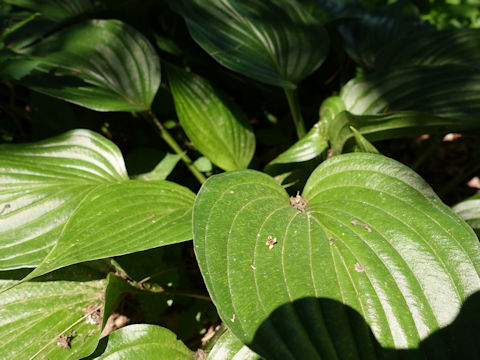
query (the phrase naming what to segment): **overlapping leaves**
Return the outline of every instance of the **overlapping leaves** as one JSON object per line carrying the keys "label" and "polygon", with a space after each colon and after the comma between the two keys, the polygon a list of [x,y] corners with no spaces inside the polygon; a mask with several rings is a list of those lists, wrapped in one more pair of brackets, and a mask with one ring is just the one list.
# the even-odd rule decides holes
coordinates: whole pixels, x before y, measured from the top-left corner
{"label": "overlapping leaves", "polygon": [[76,130],[43,142],[32,144],[3,146],[0,150],[0,199],[2,207],[0,217],[0,269],[39,266],[33,274],[38,275],[63,266],[89,260],[129,253],[191,239],[191,208],[195,194],[182,186],[166,181],[137,181],[128,179],[121,154],[114,144],[97,134],[84,130]]}
{"label": "overlapping leaves", "polygon": [[[291,200],[282,188],[268,175],[248,170],[230,172],[212,177],[202,187],[194,206],[194,240],[197,258],[208,288],[221,316],[233,333],[263,357],[288,359],[324,357],[329,358],[346,358],[360,356],[376,359],[378,348],[417,348],[428,336],[452,322],[466,299],[480,289],[480,249],[475,235],[467,225],[437,198],[430,188],[411,170],[394,161],[378,155],[355,153],[335,157],[319,166],[310,177],[302,195],[308,204],[298,197]],[[447,336],[435,347],[426,349],[427,353],[437,355],[458,347]]]}

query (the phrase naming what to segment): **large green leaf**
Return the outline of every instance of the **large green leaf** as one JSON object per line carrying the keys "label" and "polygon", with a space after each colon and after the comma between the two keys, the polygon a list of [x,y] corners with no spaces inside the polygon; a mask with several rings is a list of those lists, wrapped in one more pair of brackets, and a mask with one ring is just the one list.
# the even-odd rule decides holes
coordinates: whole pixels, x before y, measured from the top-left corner
{"label": "large green leaf", "polygon": [[[0,300],[0,358],[10,360],[17,359],[21,360],[30,359],[77,359],[92,353],[96,346],[99,338],[102,325],[102,313],[109,314],[117,297],[127,287],[118,278],[110,276],[108,281],[99,276],[94,270],[83,265],[77,265],[53,273],[38,279],[34,282],[23,283],[1,295]],[[10,286],[18,281],[5,279],[0,281],[0,289]],[[1,272],[0,277],[5,278],[11,272]]]}
{"label": "large green leaf", "polygon": [[137,358],[144,360],[194,360],[194,353],[185,346],[181,341],[176,339],[176,335],[169,330],[155,325],[139,324],[124,327],[112,333],[108,336],[106,348],[102,354],[94,359],[110,359],[125,360]]}
{"label": "large green leaf", "polygon": [[91,0],[69,0],[68,2],[64,1],[48,0],[4,0],[6,4],[9,4],[29,9],[40,13],[41,15],[53,20],[60,20],[69,17],[82,14],[93,8]]}
{"label": "large green leaf", "polygon": [[[480,288],[480,249],[477,238],[468,225],[443,204],[426,183],[410,169],[392,160],[376,154],[354,153],[335,157],[323,163],[312,173],[301,196],[291,197],[268,175],[250,170],[240,170],[213,176],[204,184],[197,197],[193,214],[195,251],[206,284],[223,320],[236,336],[260,355],[270,359],[365,358],[374,360],[383,348],[408,349],[417,348],[424,339],[452,322],[466,299]],[[439,358],[450,351],[455,351],[476,338],[467,330],[452,340],[450,333],[439,333],[439,342],[423,350],[433,358]],[[468,348],[471,358],[478,356],[480,350]]]}
{"label": "large green leaf", "polygon": [[297,0],[277,0],[267,1],[245,0],[241,1],[231,0],[175,0],[170,2],[171,7],[184,18],[192,36],[198,44],[218,62],[230,69],[265,83],[289,89],[295,88],[301,80],[318,68],[323,62],[328,52],[329,42],[327,32],[307,12]]}
{"label": "large green leaf", "polygon": [[5,145],[0,148],[0,202],[1,206],[0,223],[0,269],[9,269],[42,265],[33,273],[37,275],[63,266],[84,261],[124,254],[191,239],[191,211],[194,195],[190,190],[167,181],[144,181],[128,180],[122,157],[118,148],[108,140],[97,134],[84,130],[75,130],[39,143],[18,145]]}
{"label": "large green leaf", "polygon": [[259,360],[262,358],[256,354],[245,345],[228,329],[217,341],[212,349],[208,354],[208,360]]}
{"label": "large green leaf", "polygon": [[375,59],[376,63],[376,68],[382,70],[393,66],[416,65],[433,65],[456,64],[470,64],[480,66],[480,29],[450,29],[441,31],[424,31],[414,36],[409,36],[401,42],[396,42],[387,48]]}
{"label": "large green leaf", "polygon": [[457,118],[478,119],[480,112],[480,70],[468,66],[452,65],[430,67],[426,66],[411,66],[397,68],[388,72],[377,73],[354,79],[347,83],[342,90],[341,96],[345,103],[346,109],[355,115],[368,114],[375,114],[404,111],[415,111],[429,113],[439,116]]}
{"label": "large green leaf", "polygon": [[116,20],[92,20],[65,29],[56,33],[28,50],[28,56],[17,61],[34,61],[38,63],[36,69],[25,76],[16,78],[21,84],[43,93],[98,111],[143,111],[149,109],[160,83],[160,66],[158,57],[150,43],[138,32],[128,25]]}
{"label": "large green leaf", "polygon": [[239,168],[246,168],[252,159],[255,148],[255,137],[247,118],[243,111],[239,108],[222,93],[211,85],[209,81],[197,75],[170,66],[168,73],[170,86],[174,100],[177,113],[181,124],[187,135],[200,152],[207,156],[211,161],[224,170],[231,170]]}

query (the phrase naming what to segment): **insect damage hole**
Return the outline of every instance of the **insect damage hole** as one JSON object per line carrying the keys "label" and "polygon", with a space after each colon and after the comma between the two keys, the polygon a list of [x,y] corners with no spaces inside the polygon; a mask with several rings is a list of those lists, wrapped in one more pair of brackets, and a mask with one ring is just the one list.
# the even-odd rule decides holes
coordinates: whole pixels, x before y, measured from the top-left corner
{"label": "insect damage hole", "polygon": [[267,239],[266,244],[269,248],[270,250],[273,249],[274,245],[277,243],[277,239],[276,237],[268,236]]}
{"label": "insect damage hole", "polygon": [[293,208],[296,209],[301,212],[305,212],[306,206],[308,205],[309,201],[301,196],[298,190],[296,196],[291,196],[290,199],[290,203]]}
{"label": "insect damage hole", "polygon": [[360,222],[356,219],[351,221],[351,224],[357,226],[357,225],[363,227],[366,231],[370,233],[372,231],[368,225]]}

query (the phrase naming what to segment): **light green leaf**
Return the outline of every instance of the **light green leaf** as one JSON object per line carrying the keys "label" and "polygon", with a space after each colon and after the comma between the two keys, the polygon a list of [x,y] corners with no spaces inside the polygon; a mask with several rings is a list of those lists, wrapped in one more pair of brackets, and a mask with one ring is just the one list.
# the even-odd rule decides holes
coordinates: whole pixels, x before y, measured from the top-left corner
{"label": "light green leaf", "polygon": [[391,114],[377,115],[354,115],[346,111],[337,115],[334,120],[329,123],[328,128],[328,135],[334,155],[342,153],[346,145],[347,150],[351,150],[354,133],[350,128],[353,126],[363,136],[369,141],[377,141],[387,139],[415,136],[427,133],[432,134],[444,134],[450,132],[457,132],[480,129],[480,122],[475,118],[466,118],[462,119],[442,117],[424,113],[406,111]]}
{"label": "light green leaf", "polygon": [[309,132],[302,138],[285,151],[278,156],[267,165],[267,168],[277,164],[294,163],[307,161],[313,159],[318,156],[328,148],[328,144],[323,133],[322,132],[319,124],[315,124]]}
{"label": "light green leaf", "polygon": [[196,255],[209,292],[224,322],[241,341],[265,358],[292,359],[345,359],[358,358],[373,359],[388,354],[388,349],[415,349],[428,337],[437,331],[438,341],[422,350],[432,358],[457,351],[465,344],[476,344],[475,336],[471,331],[479,325],[466,322],[470,326],[452,340],[448,332],[438,331],[451,324],[469,296],[480,290],[480,249],[477,238],[468,225],[442,203],[427,184],[413,171],[397,162],[376,154],[354,153],[334,157],[321,164],[311,175],[301,196],[291,198],[269,175],[250,170],[241,170],[213,176],[203,185],[196,199],[193,212],[194,242]]}
{"label": "light green leaf", "polygon": [[375,153],[378,154],[379,152],[375,147],[375,146],[368,141],[359,131],[352,126],[350,126],[350,129],[353,133],[356,144],[356,151],[363,152],[371,153]]}
{"label": "light green leaf", "polygon": [[207,158],[202,156],[195,160],[194,165],[198,170],[204,172],[211,172],[213,167],[211,161]]}
{"label": "light green leaf", "polygon": [[149,109],[160,83],[160,66],[158,57],[150,43],[138,32],[128,25],[116,20],[92,20],[65,29],[56,33],[28,50],[27,59],[33,59],[39,62],[37,69],[20,79],[20,83],[34,90],[98,111],[143,111]]}
{"label": "light green leaf", "polygon": [[86,130],[75,130],[39,143],[18,145],[5,145],[0,147],[0,204],[2,211],[0,215],[0,269],[41,266],[30,275],[36,276],[60,267],[84,261],[124,254],[191,239],[191,211],[194,195],[190,190],[167,181],[142,181],[128,180],[122,157],[118,148],[102,136]]}
{"label": "light green leaf", "polygon": [[439,116],[460,119],[477,119],[480,112],[480,71],[468,66],[452,65],[430,67],[426,66],[414,66],[397,68],[388,72],[376,73],[352,80],[346,84],[342,91],[341,96],[345,103],[347,111],[357,115],[366,114],[378,114],[403,111],[413,111],[429,113]]}
{"label": "light green leaf", "polygon": [[[23,283],[8,291],[0,296],[0,358],[12,360],[41,359],[79,359],[93,352],[97,344],[101,330],[103,309],[108,316],[119,293],[123,291],[126,285],[120,284],[118,279],[114,276],[107,281],[98,277],[98,273],[82,265],[60,270],[39,279],[34,282]],[[0,289],[10,286],[19,281],[13,280],[0,280]],[[2,272],[0,276],[4,277],[10,272]]]}
{"label": "light green leaf", "polygon": [[197,149],[219,167],[225,170],[231,170],[239,168],[246,168],[252,159],[255,148],[255,137],[247,118],[243,111],[218,90],[211,85],[209,81],[197,75],[189,73],[177,68],[169,67],[168,72],[170,85],[180,123],[185,132]]}
{"label": "light green leaf", "polygon": [[107,344],[104,352],[94,359],[107,359],[126,360],[135,358],[145,360],[194,360],[194,353],[185,346],[181,341],[176,339],[176,335],[169,330],[155,325],[139,324],[124,327],[112,333],[108,336]]}
{"label": "light green leaf", "polygon": [[212,349],[208,355],[207,360],[259,360],[262,358],[256,354],[245,345],[228,329],[217,341]]}
{"label": "light green leaf", "polygon": [[452,210],[464,219],[473,229],[479,236],[480,234],[480,195],[475,195],[470,198],[463,201],[459,203],[452,207]]}
{"label": "light green leaf", "polygon": [[167,153],[164,157],[153,170],[147,173],[136,176],[135,179],[148,181],[157,180],[165,180],[168,176],[173,170],[180,159],[181,159],[182,155],[176,154]]}
{"label": "light green leaf", "polygon": [[175,0],[170,2],[171,7],[184,18],[192,36],[197,43],[218,62],[230,69],[265,83],[293,90],[302,79],[309,75],[322,64],[328,52],[329,44],[328,34],[302,6],[300,1],[292,0],[275,0],[266,2],[253,0],[236,1],[232,0]]}

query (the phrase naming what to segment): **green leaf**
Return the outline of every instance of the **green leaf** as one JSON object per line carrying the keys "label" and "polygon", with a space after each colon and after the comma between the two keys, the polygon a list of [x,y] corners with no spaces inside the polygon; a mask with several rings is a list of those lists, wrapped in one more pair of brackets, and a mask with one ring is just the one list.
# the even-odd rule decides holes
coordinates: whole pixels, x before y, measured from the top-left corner
{"label": "green leaf", "polygon": [[52,20],[60,20],[69,17],[83,14],[93,8],[91,1],[87,0],[70,0],[67,2],[61,2],[53,0],[4,0],[6,4],[10,4],[29,9],[33,11],[41,13],[42,16]]}
{"label": "green leaf", "polygon": [[377,73],[354,79],[347,83],[342,90],[341,96],[345,103],[347,111],[357,115],[368,114],[378,114],[403,111],[413,111],[429,113],[439,116],[460,119],[466,119],[477,118],[480,111],[480,71],[468,66],[452,65],[430,67],[426,66],[414,66],[397,68],[388,72]]}
{"label": "green leaf", "polygon": [[65,29],[56,33],[28,50],[28,55],[24,57],[40,63],[34,71],[20,79],[21,84],[39,92],[52,96],[98,111],[143,111],[149,109],[160,83],[160,66],[158,57],[148,40],[130,26],[116,20],[92,20]]}
{"label": "green leaf", "polygon": [[378,155],[379,151],[375,148],[375,146],[370,143],[359,131],[352,126],[350,126],[350,130],[351,130],[355,138],[357,151],[371,153],[377,153]]}
{"label": "green leaf", "polygon": [[479,236],[480,234],[480,195],[475,195],[470,198],[459,203],[452,207],[452,210],[464,219],[473,229]]}
{"label": "green leaf", "polygon": [[207,360],[259,360],[262,358],[256,354],[245,345],[228,329],[217,341],[212,349],[208,355]]}
{"label": "green leaf", "polygon": [[136,358],[144,360],[154,359],[155,360],[194,360],[194,353],[185,346],[181,341],[177,340],[175,334],[168,329],[153,325],[141,324],[136,324],[124,327],[112,333],[108,336],[107,344],[104,352],[94,359],[115,359],[124,360]]}
{"label": "green leaf", "polygon": [[323,62],[328,52],[329,44],[328,33],[308,13],[299,2],[292,0],[276,0],[267,2],[251,0],[238,1],[230,0],[225,1],[215,0],[177,0],[169,2],[172,8],[184,17],[192,37],[205,51],[221,64],[232,70],[265,83],[289,89],[295,88],[301,80],[317,69]]}
{"label": "green leaf", "polygon": [[42,142],[22,145],[5,145],[0,147],[0,205],[2,209],[0,216],[0,242],[1,246],[0,269],[41,266],[28,276],[36,276],[60,267],[84,261],[124,254],[191,239],[191,209],[195,195],[188,189],[167,181],[142,181],[128,180],[122,157],[118,148],[102,136],[86,130],[75,130]]}
{"label": "green leaf", "polygon": [[[386,348],[403,349],[416,349],[424,339],[451,323],[468,297],[480,289],[480,249],[477,238],[468,225],[443,204],[426,183],[410,169],[395,161],[376,154],[354,153],[334,157],[321,164],[311,175],[301,196],[291,198],[269,175],[250,170],[239,170],[210,177],[200,190],[193,210],[194,242],[197,259],[208,289],[223,321],[241,341],[265,358],[293,359],[326,358],[377,358],[376,352]],[[439,332],[439,342],[425,350],[433,359],[474,340],[473,333],[467,330],[452,341],[448,332]]]}
{"label": "green leaf", "polygon": [[385,70],[394,66],[417,65],[434,65],[457,64],[466,64],[479,65],[480,57],[480,29],[449,29],[441,31],[425,31],[420,33],[415,36],[409,36],[402,41],[392,44],[381,53],[376,59],[376,63],[375,67],[380,70]]}
{"label": "green leaf", "polygon": [[165,156],[157,165],[153,170],[147,173],[136,176],[135,178],[139,180],[144,180],[148,181],[157,180],[165,180],[168,176],[173,170],[180,159],[181,159],[182,155],[176,154],[167,153]]}
{"label": "green leaf", "polygon": [[267,168],[276,164],[295,163],[307,161],[313,159],[318,156],[328,148],[328,144],[319,124],[315,124],[309,132],[301,139],[284,152],[278,156],[267,165]]}
{"label": "green leaf", "polygon": [[462,118],[462,119],[442,117],[424,113],[406,111],[391,114],[377,115],[354,115],[346,111],[337,115],[334,120],[328,124],[328,134],[334,155],[342,153],[346,145],[350,151],[352,141],[355,136],[350,127],[354,127],[363,136],[369,141],[374,141],[420,135],[425,133],[441,135],[450,132],[457,132],[480,129],[480,124],[476,118]]}
{"label": "green leaf", "polygon": [[170,85],[180,123],[185,132],[197,149],[219,167],[225,170],[231,170],[239,168],[246,168],[252,159],[255,148],[255,137],[247,118],[243,111],[218,90],[211,85],[209,81],[199,76],[177,68],[169,67],[168,72]]}
{"label": "green leaf", "polygon": [[[109,278],[108,282],[102,279],[92,270],[83,265],[77,265],[53,273],[38,279],[34,282],[29,282],[21,284],[3,294],[0,298],[0,351],[2,359],[77,359],[92,353],[96,346],[100,335],[103,312],[108,315],[111,311],[115,300],[124,287],[115,276]],[[19,281],[13,280],[0,280],[0,289],[10,286]],[[1,272],[0,276],[5,278],[11,272]],[[64,333],[63,342],[59,337]]]}

